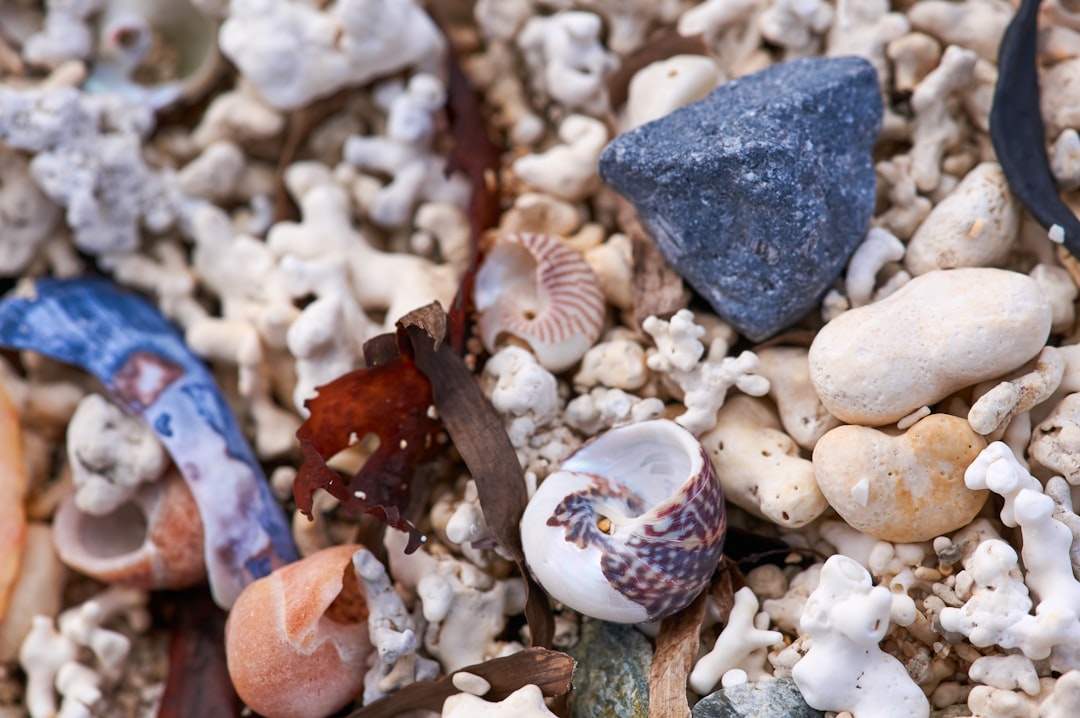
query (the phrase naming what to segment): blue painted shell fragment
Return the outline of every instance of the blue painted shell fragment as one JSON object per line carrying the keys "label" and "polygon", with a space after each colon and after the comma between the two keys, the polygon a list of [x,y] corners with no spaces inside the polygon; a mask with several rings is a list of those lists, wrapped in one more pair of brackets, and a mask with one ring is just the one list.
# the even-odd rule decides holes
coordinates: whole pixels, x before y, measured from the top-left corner
{"label": "blue painted shell fragment", "polygon": [[10,296],[0,301],[0,346],[32,350],[89,371],[102,382],[117,402],[143,418],[155,431],[189,485],[198,504],[206,535],[205,556],[214,602],[227,609],[246,585],[297,557],[285,516],[273,497],[260,466],[208,369],[186,346],[177,330],[147,301],[102,279],[81,278],[66,280],[40,279],[34,284],[31,296]]}

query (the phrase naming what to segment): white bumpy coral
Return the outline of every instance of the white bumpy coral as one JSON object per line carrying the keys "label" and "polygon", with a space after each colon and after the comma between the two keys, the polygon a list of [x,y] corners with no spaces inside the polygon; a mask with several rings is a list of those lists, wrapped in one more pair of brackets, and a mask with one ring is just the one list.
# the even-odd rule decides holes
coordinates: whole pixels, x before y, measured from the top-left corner
{"label": "white bumpy coral", "polygon": [[694,323],[694,313],[684,309],[679,311],[667,322],[651,315],[645,319],[641,327],[653,337],[657,347],[648,353],[647,364],[650,369],[669,376],[682,392],[687,411],[674,420],[697,436],[705,433],[716,425],[717,413],[724,403],[727,391],[734,386],[750,396],[764,396],[770,389],[769,380],[759,374],[760,363],[756,355],[749,351],[744,351],[737,357],[725,356],[729,344],[723,339],[714,340],[704,358],[705,348],[699,339],[705,334],[705,328]]}
{"label": "white bumpy coral", "polygon": [[809,651],[792,669],[792,676],[808,704],[820,710],[847,711],[858,717],[873,716],[880,718],[928,718],[930,711],[929,701],[899,660],[881,651],[878,645],[889,629],[892,599],[890,590],[884,586],[872,587],[870,574],[853,559],[835,554],[827,560],[821,572],[819,586],[809,597],[800,619],[801,628],[811,639]]}
{"label": "white bumpy coral", "polygon": [[445,47],[445,40],[432,20],[413,0],[337,0],[323,7],[295,0],[231,0],[228,17],[221,27],[218,40],[222,49],[269,104],[278,109],[295,109],[349,86],[359,86],[410,67],[433,70],[437,68]]}

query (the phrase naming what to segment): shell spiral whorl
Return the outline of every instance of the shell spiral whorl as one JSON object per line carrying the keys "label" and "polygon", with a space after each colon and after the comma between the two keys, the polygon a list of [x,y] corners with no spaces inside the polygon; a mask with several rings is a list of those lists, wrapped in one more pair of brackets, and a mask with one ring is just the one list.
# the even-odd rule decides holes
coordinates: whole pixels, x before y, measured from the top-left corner
{"label": "shell spiral whorl", "polygon": [[479,314],[477,324],[485,348],[493,353],[502,334],[514,335],[529,345],[541,365],[553,372],[563,371],[576,363],[601,334],[605,313],[605,301],[598,280],[581,255],[556,236],[533,233],[512,233],[499,236],[477,272],[474,290],[474,303]]}
{"label": "shell spiral whorl", "polygon": [[719,561],[727,525],[721,486],[702,447],[690,433],[672,421],[656,420],[614,429],[586,444],[543,482],[526,509],[521,525],[526,561],[542,587],[556,599],[585,615],[625,623],[659,620],[685,607],[707,584]]}

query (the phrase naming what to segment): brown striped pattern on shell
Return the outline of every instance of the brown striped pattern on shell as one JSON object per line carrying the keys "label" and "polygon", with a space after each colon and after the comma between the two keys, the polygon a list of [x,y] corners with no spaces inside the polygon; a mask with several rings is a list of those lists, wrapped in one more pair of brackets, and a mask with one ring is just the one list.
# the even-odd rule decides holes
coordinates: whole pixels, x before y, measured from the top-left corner
{"label": "brown striped pattern on shell", "polygon": [[484,346],[492,352],[501,334],[509,334],[527,342],[542,366],[553,371],[560,371],[574,364],[599,337],[604,322],[605,302],[598,280],[580,254],[566,245],[560,238],[551,235],[528,233],[500,235],[477,273],[474,300],[479,313],[478,326]]}

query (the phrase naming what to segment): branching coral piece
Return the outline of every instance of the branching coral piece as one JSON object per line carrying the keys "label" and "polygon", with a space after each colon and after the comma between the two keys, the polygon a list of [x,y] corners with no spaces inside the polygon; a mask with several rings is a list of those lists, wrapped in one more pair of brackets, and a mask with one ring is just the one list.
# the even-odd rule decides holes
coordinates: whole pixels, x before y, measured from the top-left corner
{"label": "branching coral piece", "polygon": [[363,703],[367,704],[414,681],[433,680],[438,674],[439,668],[436,662],[415,654],[419,643],[415,630],[415,623],[392,586],[382,564],[367,549],[360,549],[353,555],[353,565],[358,577],[364,586],[368,611],[368,629],[372,644],[376,651],[372,666],[365,677]]}
{"label": "branching coral piece", "polygon": [[698,436],[715,426],[717,412],[723,405],[728,389],[734,387],[752,396],[762,396],[769,392],[769,381],[757,373],[760,367],[759,359],[752,352],[744,351],[737,357],[726,357],[727,343],[722,340],[714,341],[706,357],[702,360],[705,349],[699,339],[705,332],[704,327],[695,324],[692,312],[684,309],[676,313],[669,322],[653,316],[644,321],[642,328],[654,338],[658,348],[650,352],[646,361],[650,369],[668,375],[683,393],[683,402],[688,410],[674,420]]}
{"label": "branching coral piece", "polygon": [[375,192],[367,213],[376,224],[388,227],[400,227],[408,222],[418,201],[443,201],[462,206],[467,203],[469,187],[461,176],[447,176],[445,160],[432,149],[438,113],[447,100],[446,88],[436,77],[426,74],[415,74],[404,87],[399,83],[385,83],[378,88],[376,98],[387,110],[387,125],[384,134],[352,137],[346,141],[343,151],[345,160],[365,171],[390,175],[392,180]]}
{"label": "branching coral piece", "polygon": [[[28,677],[27,692],[27,707],[32,718],[52,718],[58,714],[54,685],[63,698],[59,716],[89,715],[102,696],[102,687],[116,682],[122,675],[131,645],[129,638],[118,632],[104,628],[104,624],[123,614],[130,614],[134,627],[145,629],[149,619],[144,613],[147,594],[139,590],[114,587],[61,614],[58,631],[47,616],[35,616],[32,629],[21,645],[19,660]],[[87,648],[94,661],[93,667],[80,662],[80,652]]]}
{"label": "branching coral piece", "polygon": [[601,18],[596,14],[580,11],[561,11],[547,17],[536,16],[529,19],[518,34],[517,41],[530,72],[533,88],[542,99],[549,98],[559,103],[568,111],[579,110],[589,115],[600,116],[610,108],[605,81],[618,65],[616,57],[605,50],[599,39],[602,26]]}
{"label": "branching coral piece", "polygon": [[783,634],[777,631],[763,630],[756,627],[755,620],[758,610],[758,600],[750,588],[744,587],[734,593],[734,603],[723,631],[719,634],[711,651],[698,660],[689,678],[689,685],[698,695],[707,696],[728,670],[740,669],[754,651],[778,644],[783,643]]}
{"label": "branching coral piece", "polygon": [[[1071,549],[1077,517],[1073,513],[1066,522],[1058,520],[1066,514],[1065,504],[1043,493],[1041,484],[1021,467],[1004,444],[996,442],[987,447],[968,471],[965,480],[970,489],[978,485],[991,488],[1006,499],[1000,517],[1007,526],[1020,526],[1023,538],[1024,584],[1018,581],[1016,575],[1017,556],[1004,542],[985,541],[964,566],[983,590],[975,592],[963,609],[943,609],[941,620],[946,629],[970,633],[976,646],[992,642],[1005,648],[1019,648],[1029,659],[1038,660],[1050,656],[1052,669],[1064,671],[1080,667],[1080,584],[1073,573]],[[1027,588],[1038,601],[1033,615],[1029,614],[1031,602],[1027,597]],[[1011,618],[1003,622],[1002,610],[1010,607]],[[1059,495],[1063,487],[1058,478],[1053,491]],[[987,626],[999,626],[998,630],[988,632]],[[998,561],[987,561],[997,555]]]}
{"label": "branching coral piece", "polygon": [[450,673],[471,664],[521,650],[520,644],[500,639],[508,617],[521,611],[524,598],[520,582],[513,580],[497,580],[468,562],[453,557],[437,546],[430,552],[423,550],[407,556],[400,551],[401,539],[399,534],[387,533],[386,541],[392,572],[406,590],[415,592],[420,600],[424,618],[428,624],[423,636],[425,649],[440,662],[444,671]]}
{"label": "branching coral piece", "polygon": [[889,629],[889,617],[892,601],[889,589],[883,586],[872,587],[870,574],[851,558],[835,554],[824,564],[818,587],[809,597],[800,620],[801,628],[811,637],[810,651],[793,667],[792,676],[809,704],[820,710],[846,710],[857,716],[866,715],[912,718],[929,716],[930,707],[926,697],[898,660],[882,651],[878,645]]}

